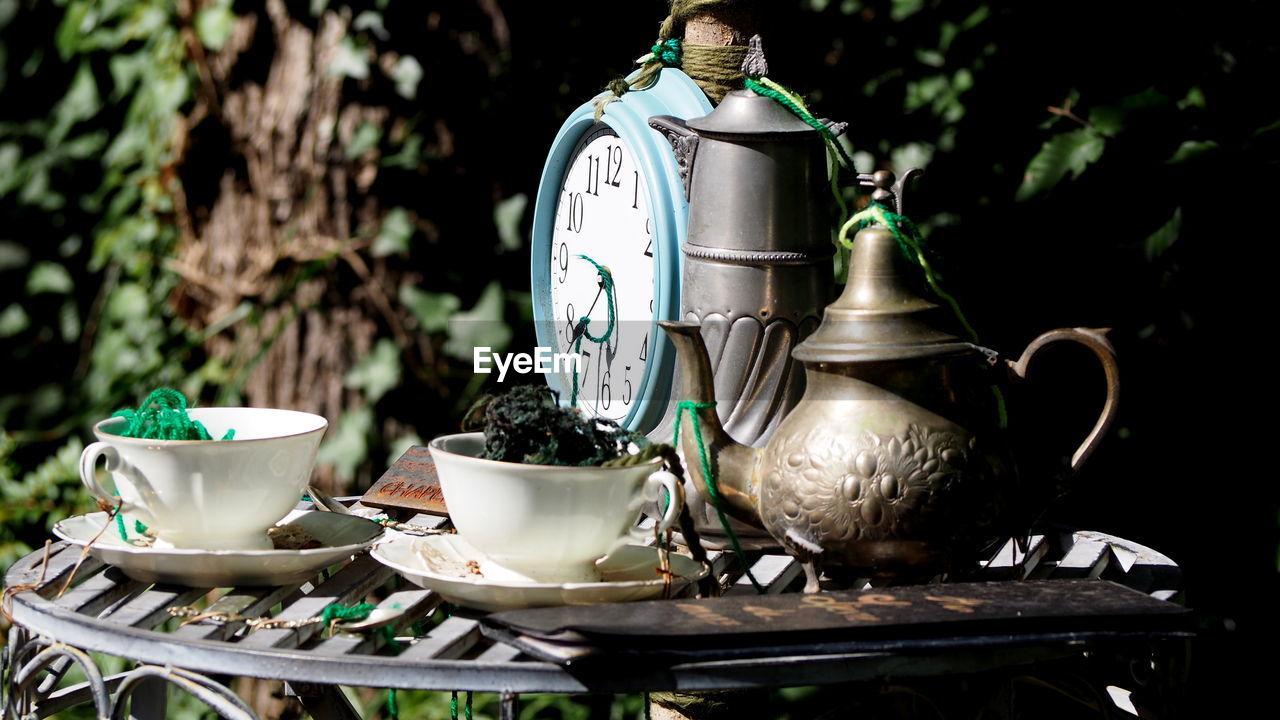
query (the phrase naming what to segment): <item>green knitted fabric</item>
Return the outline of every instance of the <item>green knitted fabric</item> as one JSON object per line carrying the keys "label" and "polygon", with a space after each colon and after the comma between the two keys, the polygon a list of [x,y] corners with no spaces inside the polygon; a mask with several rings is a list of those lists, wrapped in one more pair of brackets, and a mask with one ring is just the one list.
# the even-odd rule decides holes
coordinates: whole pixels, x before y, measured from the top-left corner
{"label": "green knitted fabric", "polygon": [[[203,424],[190,418],[187,412],[188,404],[184,394],[169,388],[158,388],[150,393],[147,398],[136,410],[122,408],[111,416],[127,419],[126,427],[117,434],[124,437],[163,440],[213,440]],[[230,428],[221,440],[231,440],[234,436],[234,430]]]}

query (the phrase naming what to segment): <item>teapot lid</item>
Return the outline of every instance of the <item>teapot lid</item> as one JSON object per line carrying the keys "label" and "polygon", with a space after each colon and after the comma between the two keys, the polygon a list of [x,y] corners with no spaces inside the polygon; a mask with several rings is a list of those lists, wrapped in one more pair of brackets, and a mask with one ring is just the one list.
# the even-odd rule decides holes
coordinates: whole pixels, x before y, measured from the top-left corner
{"label": "teapot lid", "polygon": [[[943,356],[976,352],[972,344],[933,325],[939,306],[917,295],[908,285],[900,269],[907,261],[897,241],[888,229],[875,225],[860,230],[855,238],[847,283],[839,298],[825,309],[823,321],[813,333],[793,350],[792,357],[806,363],[840,363],[885,361]],[[886,188],[893,183],[892,173],[880,172],[875,174],[875,183],[880,189],[872,197],[887,204],[895,198]]]}

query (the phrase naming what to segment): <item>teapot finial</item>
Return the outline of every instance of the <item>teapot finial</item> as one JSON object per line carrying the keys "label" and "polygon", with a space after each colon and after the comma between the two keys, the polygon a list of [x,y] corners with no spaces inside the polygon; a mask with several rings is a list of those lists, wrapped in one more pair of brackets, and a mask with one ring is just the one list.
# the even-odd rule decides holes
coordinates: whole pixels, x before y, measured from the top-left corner
{"label": "teapot finial", "polygon": [[748,50],[744,58],[741,68],[744,75],[750,78],[759,78],[768,74],[768,65],[762,47],[762,38],[758,34],[752,36],[749,40]]}
{"label": "teapot finial", "polygon": [[914,167],[907,170],[901,179],[896,179],[893,172],[886,170],[880,170],[873,173],[858,173],[857,179],[860,186],[875,188],[871,196],[872,201],[888,207],[898,214],[903,214],[903,196],[908,184],[913,180],[924,173],[923,169]]}

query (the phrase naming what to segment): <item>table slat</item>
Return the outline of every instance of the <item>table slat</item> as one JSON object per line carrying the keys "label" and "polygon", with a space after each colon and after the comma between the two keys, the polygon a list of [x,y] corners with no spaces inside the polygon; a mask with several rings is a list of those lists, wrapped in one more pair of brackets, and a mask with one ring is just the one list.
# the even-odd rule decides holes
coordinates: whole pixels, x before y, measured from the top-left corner
{"label": "table slat", "polygon": [[[254,587],[239,589],[232,589],[206,608],[206,612],[213,612],[256,617],[264,614],[295,590],[295,585],[275,587]],[[172,637],[182,640],[224,640],[229,638],[244,625],[241,621],[224,623],[206,620],[181,626],[171,633]]]}
{"label": "table slat", "polygon": [[479,626],[476,620],[458,617],[450,617],[430,631],[428,635],[414,644],[399,655],[398,659],[409,662],[431,659],[450,659],[460,657],[480,638]]}
{"label": "table slat", "polygon": [[207,593],[207,589],[168,585],[156,585],[116,609],[106,617],[110,622],[125,625],[150,629],[170,618],[169,607],[189,604]]}
{"label": "table slat", "polygon": [[[359,600],[370,590],[379,585],[392,575],[393,571],[367,555],[362,555],[344,567],[310,594],[285,607],[275,618],[290,620],[299,620],[321,615],[325,607],[335,603],[347,605]],[[318,623],[304,627],[293,629],[265,629],[252,632],[240,644],[247,647],[265,648],[270,647],[295,647],[302,644],[321,629]]]}
{"label": "table slat", "polygon": [[[107,567],[104,571],[86,579],[66,592],[60,597],[56,597],[52,600],[57,605],[74,610],[83,614],[96,615],[119,601],[140,593],[147,588],[146,584],[130,579],[116,567]],[[79,573],[84,572],[83,565]]]}

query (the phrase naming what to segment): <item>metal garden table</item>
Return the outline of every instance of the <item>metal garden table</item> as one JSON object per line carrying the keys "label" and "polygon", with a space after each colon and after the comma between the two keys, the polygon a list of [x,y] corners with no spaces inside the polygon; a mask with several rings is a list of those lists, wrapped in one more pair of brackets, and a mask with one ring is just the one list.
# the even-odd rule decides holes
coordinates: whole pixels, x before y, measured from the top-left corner
{"label": "metal garden table", "polygon": [[[1187,633],[1060,633],[1042,636],[969,638],[956,641],[857,647],[818,643],[790,656],[699,660],[628,668],[626,673],[593,674],[534,659],[481,633],[476,614],[455,613],[393,652],[379,633],[327,635],[320,626],[249,630],[243,622],[202,621],[180,626],[168,610],[210,596],[210,610],[287,619],[310,618],[332,603],[353,604],[375,594],[383,605],[407,609],[394,626],[400,635],[438,610],[442,601],[434,592],[413,587],[365,553],[306,583],[277,587],[207,589],[139,583],[83,554],[77,546],[59,542],[19,560],[5,574],[6,603],[14,621],[3,657],[7,672],[4,717],[44,717],[77,703],[94,702],[99,717],[117,716],[163,717],[163,680],[190,691],[227,718],[252,718],[252,710],[221,683],[230,675],[277,679],[318,719],[359,717],[337,686],[500,692],[502,718],[517,718],[520,693],[634,693],[644,691],[693,691],[870,682],[988,671],[997,668],[1045,668],[1058,661],[1089,664],[1095,683],[1131,690],[1134,704],[1173,708],[1185,670]],[[1113,580],[1162,600],[1178,600],[1182,581],[1177,565],[1157,552],[1124,539],[1088,531],[1056,530],[1032,538],[1024,553],[1010,542],[986,564],[991,579],[1100,578]],[[771,594],[795,590],[801,568],[788,556],[756,553],[752,560],[754,575]],[[727,594],[752,593],[730,553],[711,552],[710,561]],[[102,652],[136,661],[134,669],[104,678],[86,651]],[[70,665],[80,665],[89,680],[69,687],[58,687]],[[446,519],[420,514],[409,522],[441,528]]]}

